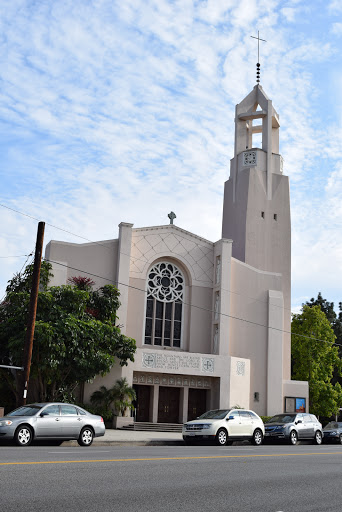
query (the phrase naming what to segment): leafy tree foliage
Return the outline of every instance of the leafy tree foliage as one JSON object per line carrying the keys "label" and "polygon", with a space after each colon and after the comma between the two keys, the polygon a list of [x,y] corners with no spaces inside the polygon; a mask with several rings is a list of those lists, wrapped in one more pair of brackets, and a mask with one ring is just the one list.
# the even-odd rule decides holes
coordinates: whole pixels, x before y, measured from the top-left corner
{"label": "leafy tree foliage", "polygon": [[[48,288],[48,281],[51,274],[51,265],[43,261],[41,275],[41,290],[38,296],[38,300],[30,380],[29,399],[42,401],[72,398],[73,393],[78,384],[108,372],[118,358],[120,365],[126,365],[128,360],[134,361],[135,341],[123,335],[115,324],[117,310],[120,304],[118,291],[113,285],[106,285],[98,290],[84,289],[83,282],[79,288],[77,281],[74,286],[68,285]],[[9,283],[5,300],[0,306],[0,358],[21,367],[22,361],[32,275],[32,266],[28,266],[22,275],[15,276]],[[6,371],[7,379],[12,379],[12,388],[17,397],[17,388],[10,373]]]}
{"label": "leafy tree foliage", "polygon": [[330,416],[337,412],[342,403],[342,388],[338,382],[333,385],[332,380],[334,370],[341,376],[341,361],[339,356],[337,347],[334,345],[336,337],[326,315],[321,309],[321,305],[304,305],[302,313],[293,315],[292,324],[292,379],[307,380],[309,383],[309,407],[311,412],[319,416]]}
{"label": "leafy tree foliage", "polygon": [[[334,302],[329,302],[323,298],[321,292],[319,292],[317,298],[318,299],[310,298],[312,299],[305,304],[311,307],[316,305],[319,306],[328,319],[336,337],[336,343],[338,347],[339,355],[340,359],[342,359],[342,302],[339,302],[339,311],[338,316],[334,309]],[[340,374],[335,369],[332,381],[334,383],[339,382],[342,386],[342,378]]]}

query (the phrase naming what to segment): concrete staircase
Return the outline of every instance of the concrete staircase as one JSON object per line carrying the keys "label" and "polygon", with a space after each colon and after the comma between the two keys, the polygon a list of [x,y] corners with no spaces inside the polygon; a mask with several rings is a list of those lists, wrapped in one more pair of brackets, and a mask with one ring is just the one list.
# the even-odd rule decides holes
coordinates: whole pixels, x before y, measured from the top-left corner
{"label": "concrete staircase", "polygon": [[166,423],[162,423],[140,422],[136,422],[129,425],[123,427],[124,430],[144,431],[157,432],[177,432],[182,433],[182,424]]}

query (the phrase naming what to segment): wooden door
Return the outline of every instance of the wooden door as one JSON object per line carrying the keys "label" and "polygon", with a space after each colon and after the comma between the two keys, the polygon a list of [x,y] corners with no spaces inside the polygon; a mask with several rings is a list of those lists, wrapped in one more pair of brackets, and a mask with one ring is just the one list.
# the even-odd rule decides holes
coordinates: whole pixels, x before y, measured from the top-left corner
{"label": "wooden door", "polygon": [[135,406],[136,408],[136,422],[150,422],[150,394],[151,386],[139,385],[134,385],[134,390],[135,388],[137,398]]}
{"label": "wooden door", "polygon": [[158,413],[158,422],[163,423],[179,423],[179,410],[180,392],[180,388],[175,388],[159,386],[159,390]]}
{"label": "wooden door", "polygon": [[188,421],[192,420],[204,413],[207,409],[206,403],[207,395],[207,391],[203,389],[195,389],[189,388],[188,413]]}

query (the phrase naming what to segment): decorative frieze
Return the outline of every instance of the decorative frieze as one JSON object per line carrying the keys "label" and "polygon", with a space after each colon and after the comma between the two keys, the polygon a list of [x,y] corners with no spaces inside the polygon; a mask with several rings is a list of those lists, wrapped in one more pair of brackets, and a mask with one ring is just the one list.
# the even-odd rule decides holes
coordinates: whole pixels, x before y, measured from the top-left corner
{"label": "decorative frieze", "polygon": [[142,366],[145,368],[149,368],[169,370],[175,370],[175,371],[187,369],[191,369],[207,373],[214,373],[214,358],[201,357],[197,356],[193,356],[186,354],[182,355],[165,353],[142,352]]}
{"label": "decorative frieze", "polygon": [[213,384],[211,378],[199,378],[194,376],[190,377],[183,377],[180,375],[156,375],[146,374],[142,372],[134,372],[133,379],[134,384],[160,385],[165,386],[183,387],[204,388],[211,388]]}

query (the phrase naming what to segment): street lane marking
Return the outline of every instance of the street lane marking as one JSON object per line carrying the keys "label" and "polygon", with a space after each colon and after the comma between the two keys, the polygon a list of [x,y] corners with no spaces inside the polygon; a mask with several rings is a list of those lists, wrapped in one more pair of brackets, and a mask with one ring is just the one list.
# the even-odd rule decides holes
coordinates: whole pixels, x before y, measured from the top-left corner
{"label": "street lane marking", "polygon": [[276,454],[235,455],[209,456],[176,457],[164,457],[142,458],[114,459],[91,459],[77,460],[55,461],[44,461],[22,462],[0,462],[0,466],[17,465],[27,465],[50,464],[77,464],[87,462],[132,462],[155,461],[190,460],[213,459],[229,459],[244,458],[287,457],[298,457],[312,455],[342,455],[342,452],[310,452],[308,453]]}

